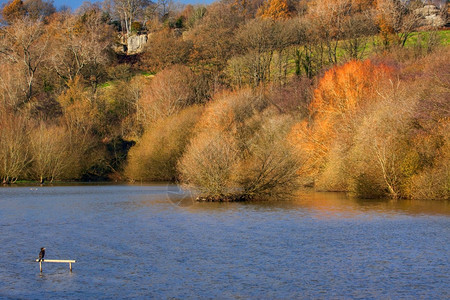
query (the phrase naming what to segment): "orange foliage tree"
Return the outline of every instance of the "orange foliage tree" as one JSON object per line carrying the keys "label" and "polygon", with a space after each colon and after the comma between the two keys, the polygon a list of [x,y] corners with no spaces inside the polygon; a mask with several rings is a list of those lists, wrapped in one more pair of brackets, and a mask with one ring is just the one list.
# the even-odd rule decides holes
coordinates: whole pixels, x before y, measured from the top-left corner
{"label": "orange foliage tree", "polygon": [[11,23],[16,19],[23,17],[25,15],[26,11],[22,0],[14,0],[9,2],[3,7],[2,14],[3,18],[8,22]]}
{"label": "orange foliage tree", "polygon": [[314,177],[323,169],[326,162],[326,158],[337,136],[341,138],[354,130],[356,113],[375,99],[376,92],[381,83],[391,76],[393,70],[385,65],[375,65],[369,60],[364,61],[351,61],[342,66],[335,67],[325,73],[314,92],[314,97],[308,108],[312,122],[304,121],[296,124],[292,130],[289,138],[304,161],[305,168],[301,171]]}
{"label": "orange foliage tree", "polygon": [[259,14],[260,16],[264,18],[269,18],[275,20],[280,20],[289,18],[290,14],[289,8],[288,4],[286,0],[268,0],[260,7]]}
{"label": "orange foliage tree", "polygon": [[349,62],[342,66],[336,67],[325,73],[314,93],[314,98],[310,105],[311,113],[323,116],[330,115],[342,115],[348,112],[353,112],[363,103],[368,101],[370,97],[375,91],[380,80],[391,73],[392,69],[384,65],[375,65],[370,60],[362,61],[358,61],[354,60]]}

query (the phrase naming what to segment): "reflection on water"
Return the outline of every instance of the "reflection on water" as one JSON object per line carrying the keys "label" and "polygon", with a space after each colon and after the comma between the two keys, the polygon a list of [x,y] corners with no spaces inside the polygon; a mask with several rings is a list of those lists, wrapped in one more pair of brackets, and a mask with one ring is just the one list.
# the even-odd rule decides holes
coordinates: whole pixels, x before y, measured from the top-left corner
{"label": "reflection on water", "polygon": [[[0,241],[3,261],[0,267],[0,298],[50,299],[153,298],[264,298],[268,299],[317,298],[449,298],[450,207],[449,202],[369,200],[349,198],[340,193],[318,193],[304,192],[294,201],[235,203],[193,203],[183,192],[167,194],[177,190],[171,185],[157,184],[141,186],[80,186],[0,188]],[[46,258],[77,259],[71,274],[66,264],[44,264],[42,275],[35,260],[41,246],[47,247]]]}
{"label": "reflection on water", "polygon": [[317,211],[322,212],[324,216],[343,217],[348,217],[370,213],[391,214],[431,215],[450,215],[450,203],[446,201],[407,200],[375,199],[360,199],[346,196],[346,193],[311,193],[302,193],[296,203],[303,207],[308,207]]}
{"label": "reflection on water", "polygon": [[300,193],[294,200],[288,201],[273,201],[238,203],[192,203],[192,199],[186,198],[181,206],[189,207],[191,211],[211,211],[218,210],[220,211],[238,209],[245,207],[250,207],[254,210],[306,210],[311,214],[319,218],[350,218],[354,217],[380,214],[383,215],[443,215],[450,216],[450,202],[444,201],[410,200],[374,199],[360,199],[348,196],[344,193],[318,192],[309,191]]}

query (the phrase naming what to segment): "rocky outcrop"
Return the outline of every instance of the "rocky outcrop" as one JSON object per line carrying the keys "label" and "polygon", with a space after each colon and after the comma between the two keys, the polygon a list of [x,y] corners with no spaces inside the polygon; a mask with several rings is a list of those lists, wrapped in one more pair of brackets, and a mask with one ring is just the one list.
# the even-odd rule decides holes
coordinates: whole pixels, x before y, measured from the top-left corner
{"label": "rocky outcrop", "polygon": [[440,27],[444,26],[446,22],[442,15],[441,16],[441,11],[434,5],[425,5],[424,7],[417,9],[414,11],[417,15],[421,16],[421,26],[428,27]]}
{"label": "rocky outcrop", "polygon": [[138,54],[144,51],[146,45],[149,37],[148,34],[139,34],[135,35],[131,35],[127,37],[127,35],[125,35],[119,36],[118,42],[116,44],[113,48],[114,51],[119,54],[126,55],[131,55]]}
{"label": "rocky outcrop", "polygon": [[143,51],[148,40],[148,35],[146,34],[142,34],[140,35],[132,35],[127,38],[127,54],[130,55],[137,54],[143,52]]}

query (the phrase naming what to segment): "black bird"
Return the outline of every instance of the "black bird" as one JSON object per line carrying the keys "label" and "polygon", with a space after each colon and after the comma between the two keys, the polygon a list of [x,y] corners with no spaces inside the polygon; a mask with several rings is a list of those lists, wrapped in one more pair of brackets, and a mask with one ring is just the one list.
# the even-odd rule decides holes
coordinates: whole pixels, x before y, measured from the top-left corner
{"label": "black bird", "polygon": [[45,248],[43,247],[42,247],[39,254],[39,262],[44,261],[45,252]]}

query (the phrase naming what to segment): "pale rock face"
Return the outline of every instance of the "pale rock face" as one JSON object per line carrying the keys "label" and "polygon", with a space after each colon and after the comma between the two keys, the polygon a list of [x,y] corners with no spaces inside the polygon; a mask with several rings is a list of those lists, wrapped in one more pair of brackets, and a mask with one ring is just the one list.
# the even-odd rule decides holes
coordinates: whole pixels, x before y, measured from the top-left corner
{"label": "pale rock face", "polygon": [[148,36],[145,34],[141,34],[143,35],[132,35],[127,38],[127,54],[130,55],[140,53],[143,51],[146,44],[148,40]]}
{"label": "pale rock face", "polygon": [[122,55],[126,54],[127,55],[131,55],[138,54],[144,51],[144,49],[148,41],[148,35],[146,34],[142,34],[138,35],[131,35],[127,37],[125,36],[127,35],[119,36],[119,37],[117,42],[115,46],[113,46],[113,50],[117,53]]}
{"label": "pale rock face", "polygon": [[415,13],[421,16],[422,18],[421,22],[423,27],[424,26],[440,27],[444,25],[445,25],[445,21],[440,14],[440,10],[434,5],[426,5],[423,7],[415,10]]}

